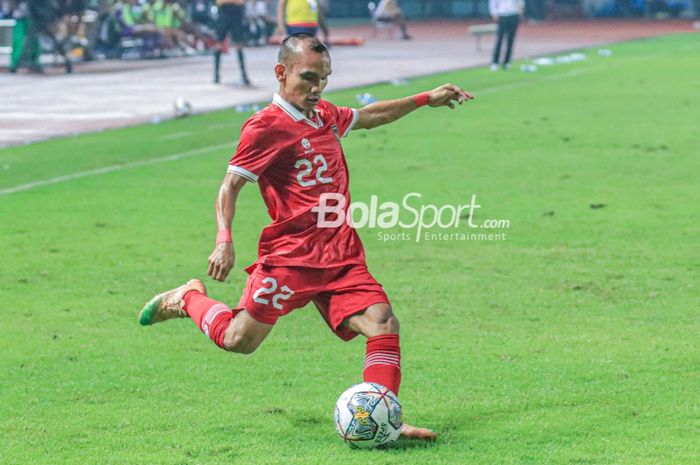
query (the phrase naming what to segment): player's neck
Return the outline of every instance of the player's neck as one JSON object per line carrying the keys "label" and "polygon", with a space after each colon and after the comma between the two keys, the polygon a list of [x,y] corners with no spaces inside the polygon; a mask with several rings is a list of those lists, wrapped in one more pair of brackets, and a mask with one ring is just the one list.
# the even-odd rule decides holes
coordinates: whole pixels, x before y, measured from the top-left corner
{"label": "player's neck", "polygon": [[278,95],[286,102],[298,111],[308,119],[312,121],[315,117],[315,110],[306,110],[296,105],[292,102],[290,100],[281,88],[278,92]]}

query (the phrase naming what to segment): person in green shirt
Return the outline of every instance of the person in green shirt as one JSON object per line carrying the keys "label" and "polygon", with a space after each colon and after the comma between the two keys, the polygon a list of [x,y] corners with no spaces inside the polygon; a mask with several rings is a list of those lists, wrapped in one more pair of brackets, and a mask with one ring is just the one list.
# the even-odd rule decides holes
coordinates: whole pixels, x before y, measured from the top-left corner
{"label": "person in green shirt", "polygon": [[171,46],[180,48],[185,51],[190,51],[194,52],[195,40],[194,36],[191,41],[189,35],[184,29],[187,22],[187,17],[185,11],[177,1],[173,0],[156,0],[152,6],[152,10],[154,23],[159,32],[164,36]]}
{"label": "person in green shirt", "polygon": [[14,74],[20,67],[25,66],[32,72],[42,72],[42,68],[39,61],[40,55],[40,48],[38,31],[29,14],[27,1],[20,1],[13,10],[13,17],[15,20],[15,24],[12,35],[12,50],[9,71]]}

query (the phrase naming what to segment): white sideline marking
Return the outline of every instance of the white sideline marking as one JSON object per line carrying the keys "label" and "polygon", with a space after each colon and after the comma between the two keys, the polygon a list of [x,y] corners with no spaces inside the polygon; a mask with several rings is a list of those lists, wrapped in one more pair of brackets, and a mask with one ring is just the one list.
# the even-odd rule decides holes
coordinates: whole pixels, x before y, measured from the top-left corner
{"label": "white sideline marking", "polygon": [[[48,185],[56,184],[76,179],[117,171],[183,159],[235,145],[237,140],[230,143],[216,145],[147,160],[99,168],[32,182],[0,190],[0,196],[21,192]],[[598,66],[589,68],[573,70],[565,73],[547,76],[537,79],[511,83],[484,88],[473,92],[477,95],[526,86],[552,80],[578,76],[597,70]],[[172,134],[170,138],[184,137],[186,132]],[[210,125],[209,128],[215,128],[220,125]],[[170,136],[165,136],[160,139],[163,139]]]}
{"label": "white sideline marking", "polygon": [[145,160],[109,166],[46,179],[23,184],[8,188],[0,189],[0,196],[2,196],[33,189],[39,187],[61,183],[81,178],[134,168],[179,160],[200,155],[233,146],[238,141],[234,141],[224,144],[220,144],[173,154],[161,157]]}
{"label": "white sideline marking", "polygon": [[166,135],[160,137],[159,140],[172,140],[181,138],[186,137],[192,135],[192,132],[188,131],[184,131],[182,132],[174,133]]}
{"label": "white sideline marking", "polygon": [[565,78],[574,77],[588,73],[599,69],[599,67],[590,67],[592,68],[572,70],[568,72],[554,75],[546,76],[535,80],[531,80],[515,82],[489,87],[486,87],[480,90],[474,90],[474,94],[478,96],[480,94],[495,92],[508,89],[522,87],[538,83]]}

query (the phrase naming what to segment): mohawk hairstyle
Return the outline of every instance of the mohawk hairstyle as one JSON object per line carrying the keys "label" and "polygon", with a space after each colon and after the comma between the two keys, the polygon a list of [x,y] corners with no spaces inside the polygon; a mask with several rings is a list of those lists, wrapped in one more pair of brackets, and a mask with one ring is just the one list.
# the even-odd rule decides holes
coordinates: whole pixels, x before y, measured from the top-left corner
{"label": "mohawk hairstyle", "polygon": [[286,63],[295,55],[301,53],[304,49],[304,45],[307,44],[310,50],[319,54],[328,54],[329,52],[328,48],[316,37],[305,33],[300,33],[287,36],[282,42],[278,54],[278,63]]}

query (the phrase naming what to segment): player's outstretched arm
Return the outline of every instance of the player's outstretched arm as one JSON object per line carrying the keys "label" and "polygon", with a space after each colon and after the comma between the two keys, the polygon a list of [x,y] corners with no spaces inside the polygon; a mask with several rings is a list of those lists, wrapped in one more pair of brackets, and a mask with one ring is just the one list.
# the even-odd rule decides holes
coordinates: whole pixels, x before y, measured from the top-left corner
{"label": "player's outstretched arm", "polygon": [[238,195],[243,186],[247,183],[246,179],[234,173],[227,173],[220,187],[216,202],[216,225],[217,229],[216,246],[214,250],[210,255],[208,259],[208,275],[214,279],[220,281],[224,281],[233,267],[235,262],[235,255],[231,233],[231,226],[235,213],[235,208]]}
{"label": "player's outstretched arm", "polygon": [[369,129],[390,123],[406,115],[412,111],[422,106],[428,105],[432,107],[447,106],[453,109],[455,108],[455,102],[461,105],[465,101],[474,99],[474,96],[453,84],[445,84],[435,89],[409,97],[393,100],[389,100],[376,102],[359,109],[359,118],[353,129]]}

